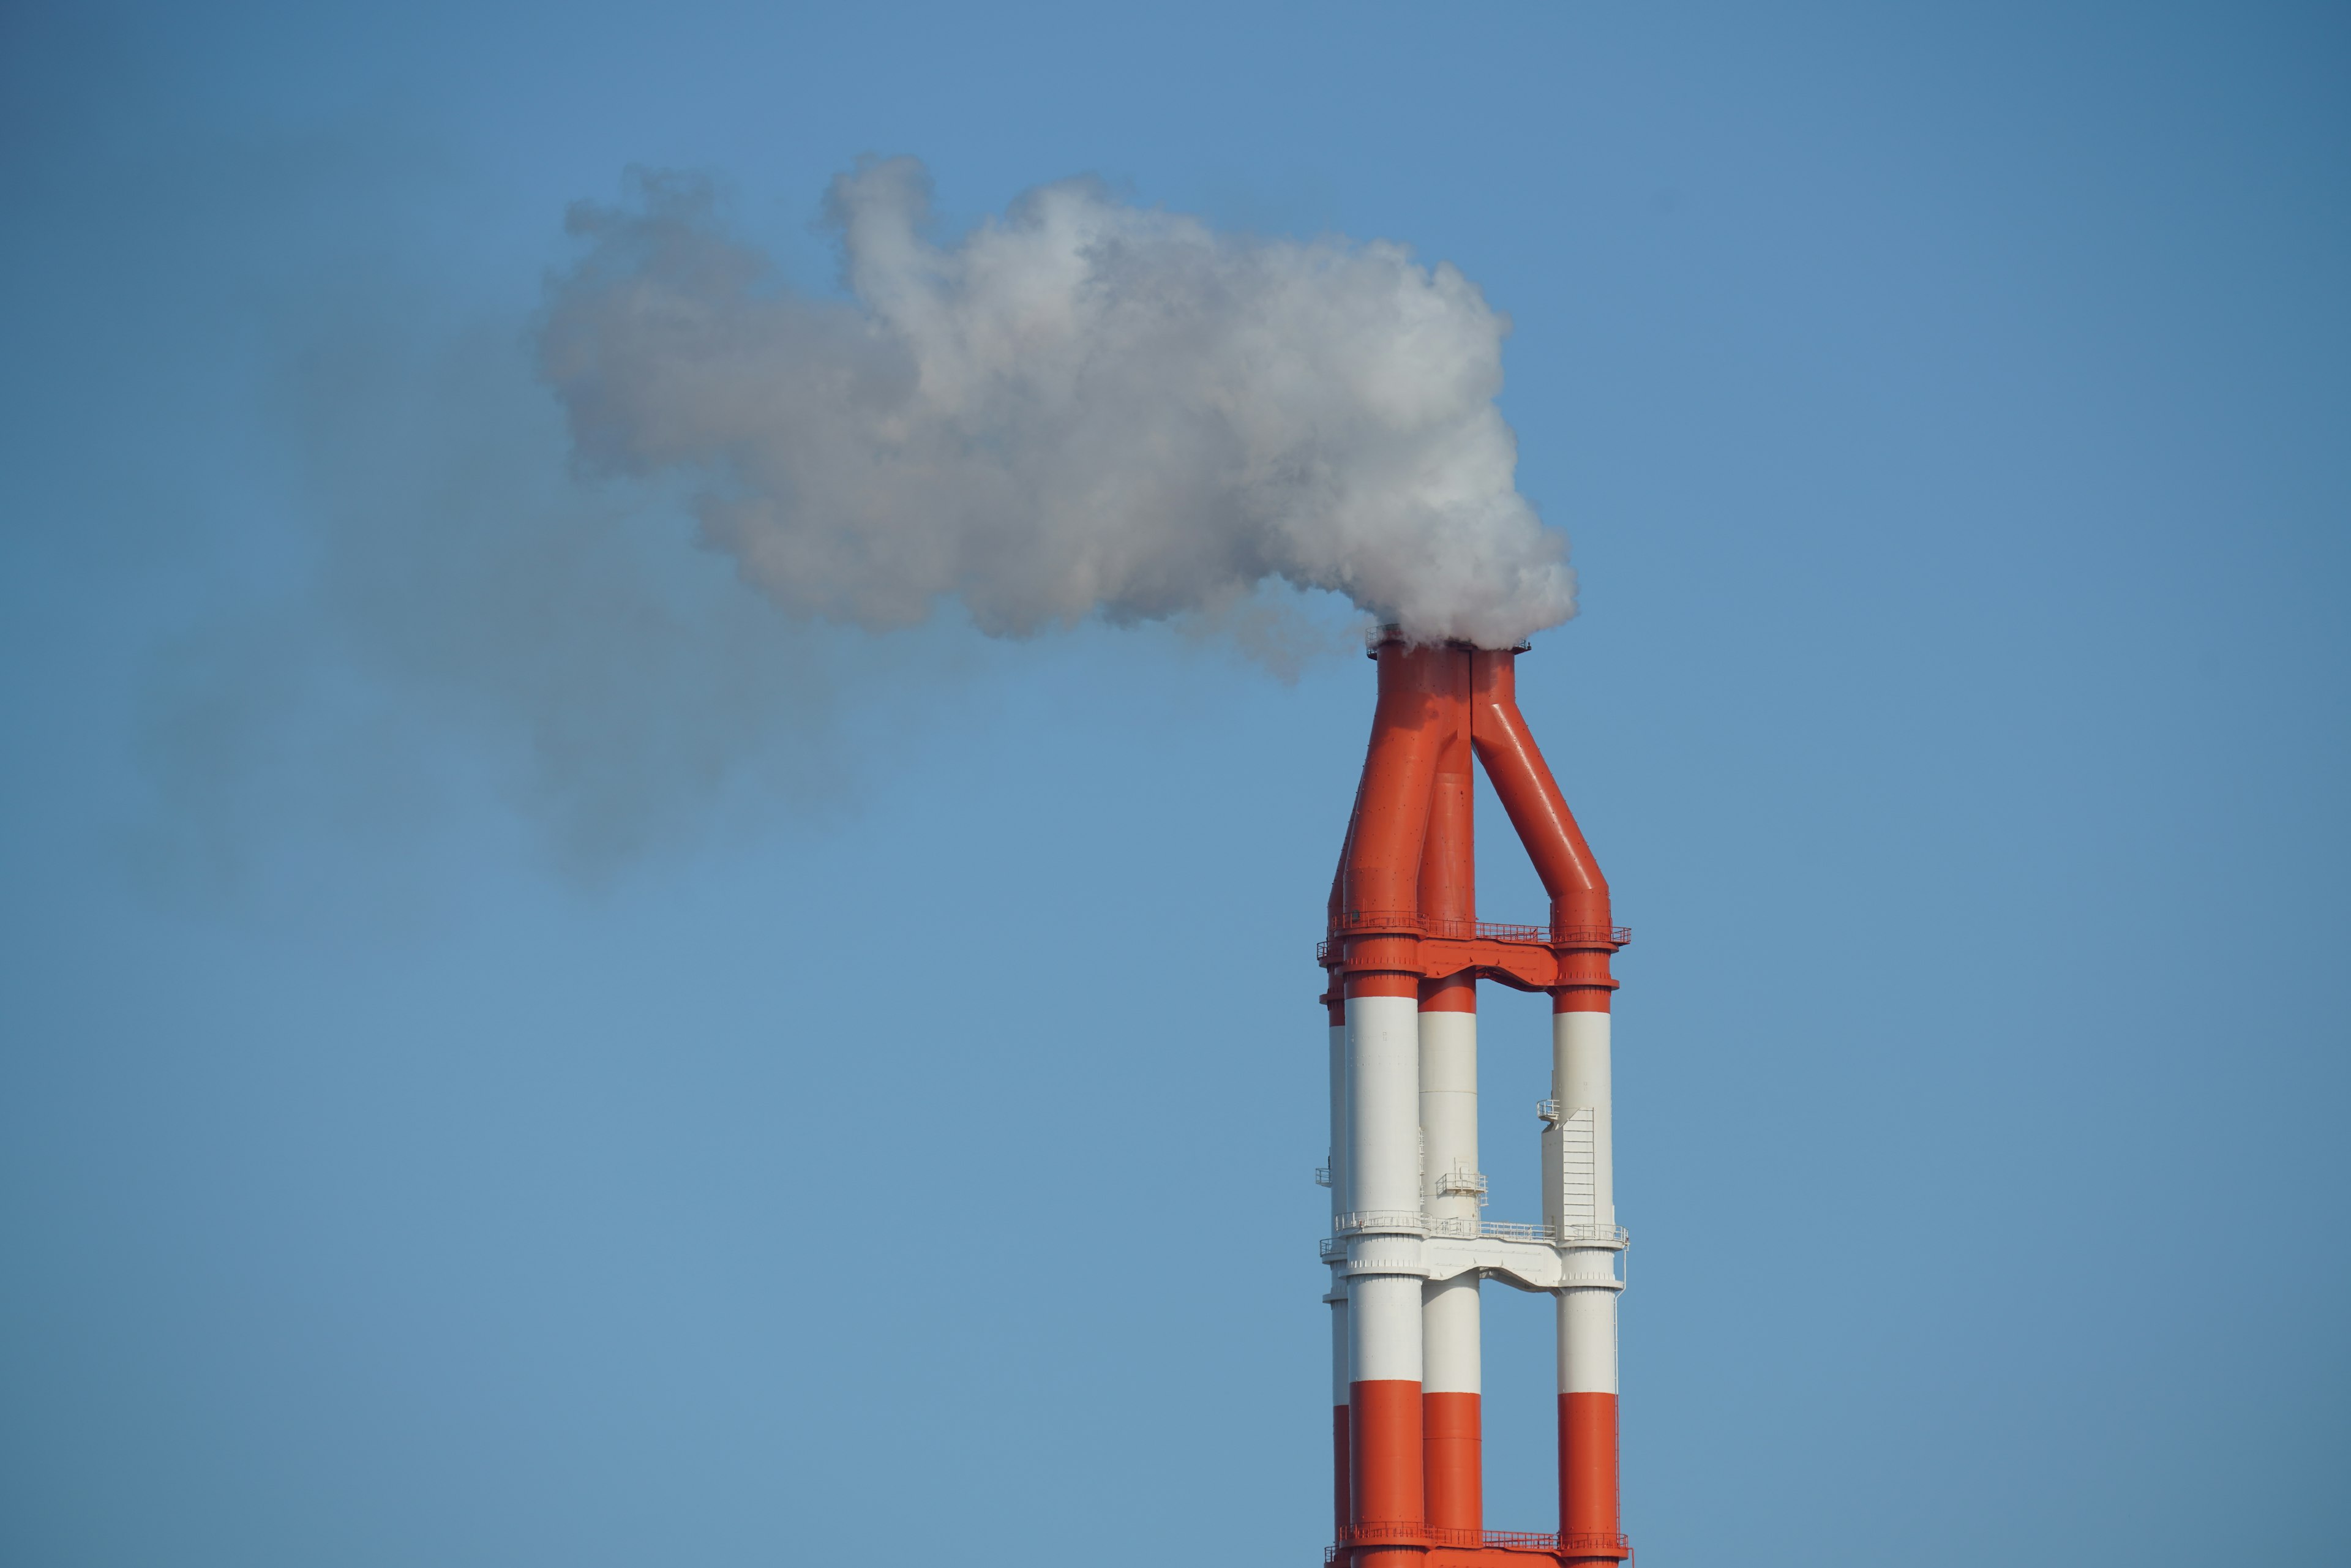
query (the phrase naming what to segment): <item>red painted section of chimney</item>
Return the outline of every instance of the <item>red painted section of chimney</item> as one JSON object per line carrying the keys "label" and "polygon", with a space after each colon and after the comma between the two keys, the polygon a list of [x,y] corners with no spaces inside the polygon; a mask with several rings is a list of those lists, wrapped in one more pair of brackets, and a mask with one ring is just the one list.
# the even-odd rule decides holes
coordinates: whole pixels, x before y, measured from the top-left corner
{"label": "red painted section of chimney", "polygon": [[[1444,674],[1431,655],[1440,652],[1387,641],[1373,651],[1378,665],[1378,695],[1343,879],[1342,921],[1354,925],[1390,920],[1409,930],[1418,917],[1417,883],[1435,782],[1436,762],[1444,739]],[[1346,996],[1418,997],[1420,984],[1415,936],[1348,936]]]}
{"label": "red painted section of chimney", "polygon": [[1335,867],[1327,902],[1326,935],[1336,937],[1339,934],[1344,904],[1346,880],[1369,779],[1368,758],[1365,768],[1359,771],[1358,783],[1340,854]]}
{"label": "red painted section of chimney", "polygon": [[[1356,1568],[1392,1568],[1419,1562],[1426,1524],[1422,1445],[1422,1392],[1417,1381],[1379,1380],[1353,1382],[1350,1389],[1352,1485]],[[1415,1544],[1384,1544],[1376,1538],[1386,1534]]]}
{"label": "red painted section of chimney", "polygon": [[[1438,739],[1428,820],[1418,873],[1417,905],[1426,930],[1438,934],[1474,935],[1476,914],[1473,749],[1470,705],[1471,654],[1466,649],[1447,648],[1412,649],[1410,656],[1427,663],[1426,684],[1435,690]],[[1476,1012],[1476,983],[1470,976],[1457,976],[1421,983],[1421,1010]]]}
{"label": "red painted section of chimney", "polygon": [[1600,1393],[1566,1393],[1559,1395],[1559,1437],[1562,1556],[1566,1561],[1609,1562],[1624,1555],[1620,1549],[1579,1559],[1573,1548],[1578,1542],[1613,1545],[1621,1532],[1618,1462],[1618,1396]]}
{"label": "red painted section of chimney", "polygon": [[1480,1395],[1465,1393],[1424,1393],[1423,1401],[1424,1473],[1428,1521],[1434,1530],[1468,1534],[1481,1531],[1484,1519],[1482,1498],[1482,1417]]}
{"label": "red painted section of chimney", "polygon": [[1352,1469],[1350,1456],[1350,1406],[1340,1405],[1333,1407],[1334,1502],[1334,1541],[1345,1541],[1353,1521],[1352,1494]]}
{"label": "red painted section of chimney", "polygon": [[1553,941],[1592,936],[1595,945],[1577,950],[1570,966],[1574,978],[1553,989],[1553,1011],[1608,1011],[1613,981],[1609,975],[1611,910],[1608,886],[1519,709],[1515,695],[1515,652],[1481,650],[1473,655],[1473,734],[1477,754],[1551,898]]}
{"label": "red painted section of chimney", "polygon": [[[1429,665],[1429,685],[1437,689],[1439,743],[1437,754],[1431,807],[1419,872],[1418,904],[1424,932],[1474,936],[1477,918],[1474,820],[1474,750],[1469,698],[1472,656],[1468,649],[1446,647],[1415,651]],[[1443,1538],[1477,1540],[1483,1524],[1480,1395],[1475,1392],[1430,1390],[1425,1378],[1423,1400],[1424,1483],[1428,1523]],[[1424,1013],[1476,1013],[1477,984],[1473,974],[1459,974],[1420,983],[1420,1010]]]}

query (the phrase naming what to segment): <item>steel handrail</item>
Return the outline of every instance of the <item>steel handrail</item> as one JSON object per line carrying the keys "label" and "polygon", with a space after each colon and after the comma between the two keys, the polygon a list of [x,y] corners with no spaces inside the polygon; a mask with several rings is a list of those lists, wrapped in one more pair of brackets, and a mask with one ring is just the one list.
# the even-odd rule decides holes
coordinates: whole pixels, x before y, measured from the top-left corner
{"label": "steel handrail", "polygon": [[1426,1234],[1428,1223],[1420,1209],[1380,1211],[1353,1211],[1342,1214],[1334,1218],[1333,1233],[1343,1236],[1369,1231]]}
{"label": "steel handrail", "polygon": [[1573,1225],[1563,1228],[1563,1233],[1548,1223],[1509,1222],[1465,1217],[1428,1219],[1413,1211],[1407,1223],[1397,1222],[1407,1218],[1405,1211],[1373,1211],[1341,1215],[1334,1234],[1320,1239],[1319,1250],[1325,1259],[1343,1253],[1346,1237],[1369,1231],[1426,1235],[1451,1239],[1491,1239],[1548,1243],[1556,1246],[1628,1246],[1629,1231],[1622,1226]]}
{"label": "steel handrail", "polygon": [[1358,934],[1368,931],[1409,933],[1458,939],[1489,939],[1543,943],[1583,942],[1628,943],[1630,927],[1612,925],[1545,925],[1423,915],[1412,911],[1348,910],[1329,929],[1334,935]]}

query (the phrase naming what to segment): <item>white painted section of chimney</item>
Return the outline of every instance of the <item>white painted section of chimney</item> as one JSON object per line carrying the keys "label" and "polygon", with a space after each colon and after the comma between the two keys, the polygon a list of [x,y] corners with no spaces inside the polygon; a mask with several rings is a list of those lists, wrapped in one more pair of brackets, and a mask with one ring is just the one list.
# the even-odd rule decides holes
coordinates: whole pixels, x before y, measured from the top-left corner
{"label": "white painted section of chimney", "polygon": [[1560,1393],[1618,1393],[1616,1290],[1607,1288],[1561,1291],[1557,1295],[1557,1321]]}
{"label": "white painted section of chimney", "polygon": [[1445,1281],[1425,1285],[1423,1303],[1424,1361],[1424,1392],[1473,1394],[1481,1392],[1480,1297],[1479,1275],[1468,1271]]}
{"label": "white painted section of chimney", "polygon": [[[1477,1193],[1444,1191],[1448,1173],[1479,1173],[1477,1086],[1477,1014],[1458,1011],[1423,1011],[1418,1019],[1420,1060],[1419,1105],[1423,1154],[1423,1211],[1431,1221],[1468,1220],[1474,1228],[1481,1206]],[[1424,1391],[1474,1394],[1481,1392],[1480,1302],[1479,1276],[1473,1271],[1424,1287]]]}
{"label": "white painted section of chimney", "polygon": [[1417,1001],[1414,998],[1362,997],[1347,998],[1346,1094],[1346,1211],[1360,1214],[1411,1214],[1416,1222],[1421,1207],[1419,1142],[1419,1039]]}
{"label": "white painted section of chimney", "polygon": [[[1329,1026],[1329,1103],[1330,1135],[1327,1163],[1334,1234],[1337,1217],[1343,1211],[1347,1197],[1347,1107],[1346,1066],[1348,1030],[1343,1023]],[[1349,1312],[1345,1295],[1349,1280],[1335,1267],[1332,1272],[1332,1405],[1339,1407],[1349,1404]],[[1335,985],[1341,977],[1334,974],[1331,978]]]}
{"label": "white painted section of chimney", "polygon": [[1333,1221],[1349,1207],[1348,1149],[1347,1027],[1342,1024],[1329,1026],[1329,1113],[1330,1133],[1327,1171],[1330,1178],[1331,1208]]}
{"label": "white painted section of chimney", "polygon": [[1350,1381],[1398,1380],[1420,1383],[1424,1371],[1422,1335],[1422,1280],[1415,1274],[1358,1274],[1349,1281]]}
{"label": "white painted section of chimney", "polygon": [[1441,1178],[1449,1172],[1478,1173],[1477,1014],[1458,1011],[1426,1011],[1418,1014],[1419,1077],[1418,1118],[1424,1141],[1424,1174],[1420,1196],[1428,1218],[1477,1218],[1479,1207],[1476,1194],[1445,1194]]}
{"label": "white painted section of chimney", "polygon": [[[1419,1018],[1416,998],[1359,997],[1347,998],[1345,1213],[1371,1234],[1350,1235],[1347,1251],[1353,1269],[1394,1267],[1397,1272],[1358,1271],[1348,1280],[1351,1381],[1420,1380],[1423,1369],[1418,1230],[1420,1227]],[[1384,1235],[1374,1216],[1398,1216],[1394,1230]]]}
{"label": "white painted section of chimney", "polygon": [[1595,1223],[1604,1226],[1615,1225],[1613,1199],[1613,1142],[1610,1060],[1610,1013],[1582,1011],[1553,1014],[1553,1064],[1552,1094],[1564,1113],[1588,1107],[1593,1110]]}
{"label": "white painted section of chimney", "polygon": [[[1557,1236],[1572,1236],[1576,1226],[1614,1231],[1613,1143],[1610,1072],[1611,1015],[1599,1012],[1554,1013],[1552,1093],[1560,1116],[1544,1136],[1546,1218]],[[1562,1290],[1557,1296],[1558,1385],[1562,1393],[1618,1393],[1616,1248],[1573,1248],[1571,1242],[1562,1258],[1568,1277],[1607,1278],[1606,1287]]]}
{"label": "white painted section of chimney", "polygon": [[[1350,1305],[1348,1300],[1335,1294],[1330,1303],[1332,1310],[1332,1404],[1335,1406],[1346,1406],[1351,1403],[1350,1385],[1351,1352],[1349,1329]],[[1343,1290],[1346,1283],[1343,1279],[1339,1283]]]}

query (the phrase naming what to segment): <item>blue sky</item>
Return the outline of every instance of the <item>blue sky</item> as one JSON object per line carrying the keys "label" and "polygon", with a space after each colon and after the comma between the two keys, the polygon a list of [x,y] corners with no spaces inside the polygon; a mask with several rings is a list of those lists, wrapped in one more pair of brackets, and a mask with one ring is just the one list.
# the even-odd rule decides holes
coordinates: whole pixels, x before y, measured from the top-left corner
{"label": "blue sky", "polygon": [[[528,345],[571,201],[615,199],[630,165],[705,171],[803,287],[833,287],[820,193],[862,153],[924,157],[949,233],[1068,174],[1256,233],[1390,238],[1461,267],[1515,323],[1504,359],[1523,491],[1572,539],[1584,610],[1522,662],[1521,696],[1635,928],[1617,1025],[1619,1214],[1635,1234],[1624,1330],[1625,1518],[1646,1563],[2335,1561],[2351,1521],[2346,1017],[2346,506],[2351,504],[2351,22],[2331,6],[12,6],[0,20],[0,1547],[27,1565],[688,1563],[1313,1562],[1327,1531],[1321,1021],[1311,951],[1369,714],[1370,670],[1339,634],[1286,681],[1212,636],[1095,626],[1007,644],[940,622],[887,639],[783,622],[695,543],[677,493],[578,476]],[[1549,1521],[1549,1310],[1496,1291],[1488,1310],[1489,1524]],[[1498,1217],[1532,1215],[1542,1010],[1507,995],[1488,1004],[1484,1133]],[[1534,919],[1541,895],[1487,813],[1484,914]]]}

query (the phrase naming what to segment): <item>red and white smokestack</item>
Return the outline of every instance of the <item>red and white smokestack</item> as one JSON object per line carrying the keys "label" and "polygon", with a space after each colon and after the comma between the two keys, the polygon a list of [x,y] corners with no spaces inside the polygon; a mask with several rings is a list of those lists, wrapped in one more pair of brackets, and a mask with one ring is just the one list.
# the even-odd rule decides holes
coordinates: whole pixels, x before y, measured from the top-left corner
{"label": "red and white smokestack", "polygon": [[1412,1568],[1426,1552],[1427,1524],[1423,1447],[1423,1213],[1421,1176],[1418,877],[1443,733],[1437,718],[1446,685],[1423,653],[1392,642],[1376,648],[1379,693],[1346,864],[1343,895],[1347,1204],[1338,1225],[1346,1252],[1350,1487],[1353,1568]]}
{"label": "red and white smokestack", "polygon": [[[1342,1268],[1333,1268],[1331,1289],[1324,1298],[1331,1307],[1334,1512],[1334,1541],[1345,1541],[1353,1521],[1350,1415],[1350,1333],[1348,1281]],[[1346,1178],[1346,1070],[1347,1034],[1343,999],[1335,996],[1329,1004],[1330,1150],[1322,1178],[1331,1189],[1332,1236],[1343,1234],[1342,1219],[1348,1193]]]}
{"label": "red and white smokestack", "polygon": [[[1378,642],[1379,695],[1369,749],[1330,903],[1328,940],[1332,1216],[1333,1496],[1339,1561],[1347,1568],[1503,1567],[1538,1551],[1557,1563],[1610,1563],[1630,1556],[1618,1520],[1615,1323],[1623,1233],[1614,1223],[1609,1088],[1610,958],[1625,935],[1612,925],[1608,888],[1515,704],[1515,653],[1408,645],[1390,635]],[[1479,1281],[1486,1273],[1557,1298],[1561,1521],[1556,1536],[1483,1536]],[[1477,1110],[1477,983],[1481,977],[1551,996],[1553,1016],[1552,1098],[1545,1105],[1543,1238],[1482,1223]],[[1476,916],[1471,762],[1484,767],[1552,898],[1550,927],[1480,927]]]}
{"label": "red and white smokestack", "polygon": [[1562,1244],[1563,1287],[1556,1295],[1562,1551],[1572,1558],[1580,1548],[1614,1548],[1621,1544],[1618,1457],[1617,1253],[1623,1246],[1613,1207],[1609,1012],[1574,1007],[1580,997],[1562,994],[1553,1016],[1552,1119],[1544,1141],[1550,1200],[1545,1217]]}
{"label": "red and white smokestack", "polygon": [[[1425,1286],[1423,1301],[1423,1472],[1429,1539],[1447,1545],[1478,1547],[1483,1528],[1479,1274],[1472,1270]],[[1478,1118],[1477,982],[1473,973],[1422,980],[1418,1003],[1423,1213],[1433,1233],[1476,1238],[1486,1182],[1479,1163]],[[1401,650],[1401,656],[1426,663],[1429,686],[1439,688],[1434,720],[1441,737],[1417,883],[1422,930],[1430,935],[1468,938],[1476,936],[1473,746],[1471,728],[1471,653],[1464,648]]]}
{"label": "red and white smokestack", "polygon": [[1625,1245],[1613,1204],[1613,1138],[1610,1081],[1610,959],[1616,944],[1607,884],[1521,716],[1515,700],[1515,653],[1480,652],[1473,662],[1473,727],[1478,752],[1552,899],[1552,945],[1560,956],[1559,984],[1552,987],[1553,1067],[1544,1143],[1545,1223],[1562,1253],[1563,1288],[1557,1291],[1561,1560],[1601,1563],[1625,1557],[1618,1482],[1617,1259]]}
{"label": "red and white smokestack", "polygon": [[[1333,1260],[1331,1286],[1323,1300],[1331,1306],[1334,1541],[1345,1542],[1353,1524],[1350,1414],[1350,1316],[1344,1254]],[[1349,1197],[1348,1153],[1347,1025],[1343,990],[1338,972],[1332,971],[1326,991],[1329,1094],[1329,1148],[1321,1179],[1331,1192],[1332,1237],[1342,1237]],[[1331,889],[1327,915],[1327,938],[1335,947],[1343,942],[1343,916],[1348,866],[1362,804],[1361,782]],[[1346,1547],[1340,1547],[1339,1568],[1347,1568]]]}

